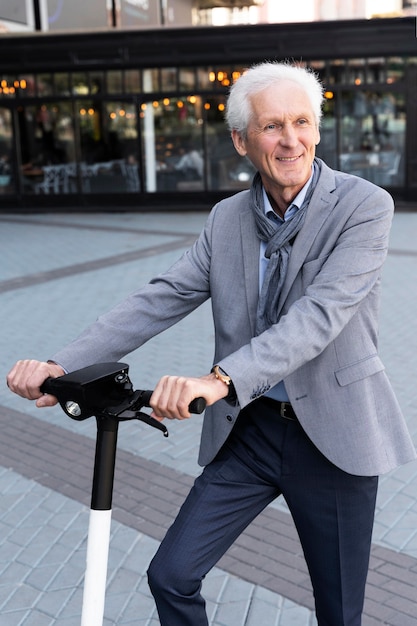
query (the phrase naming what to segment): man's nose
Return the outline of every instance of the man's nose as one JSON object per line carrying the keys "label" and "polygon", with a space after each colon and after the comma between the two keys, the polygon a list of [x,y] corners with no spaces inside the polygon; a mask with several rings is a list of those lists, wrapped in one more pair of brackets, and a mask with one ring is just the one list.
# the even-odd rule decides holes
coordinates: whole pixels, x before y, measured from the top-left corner
{"label": "man's nose", "polygon": [[281,135],[280,140],[283,145],[289,146],[293,146],[297,144],[298,142],[297,134],[295,129],[290,125],[284,125]]}

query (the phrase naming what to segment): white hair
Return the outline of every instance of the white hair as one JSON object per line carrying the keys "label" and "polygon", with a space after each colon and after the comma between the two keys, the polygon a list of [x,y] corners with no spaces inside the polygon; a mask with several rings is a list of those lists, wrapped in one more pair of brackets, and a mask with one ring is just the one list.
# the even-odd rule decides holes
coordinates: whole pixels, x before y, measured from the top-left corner
{"label": "white hair", "polygon": [[310,69],[284,62],[264,62],[254,65],[245,71],[231,87],[226,107],[225,119],[230,131],[235,130],[245,137],[250,119],[252,114],[251,97],[269,87],[272,83],[290,79],[304,89],[310,100],[316,123],[318,128],[322,115],[323,93],[323,87],[317,75]]}

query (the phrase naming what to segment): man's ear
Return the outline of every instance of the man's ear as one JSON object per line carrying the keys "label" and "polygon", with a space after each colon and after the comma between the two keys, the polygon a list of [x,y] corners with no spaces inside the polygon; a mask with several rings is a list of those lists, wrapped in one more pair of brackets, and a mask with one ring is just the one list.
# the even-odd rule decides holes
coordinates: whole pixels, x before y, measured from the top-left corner
{"label": "man's ear", "polygon": [[242,136],[240,132],[234,129],[231,134],[232,139],[234,146],[236,150],[240,156],[246,156],[247,152],[246,145],[246,143]]}

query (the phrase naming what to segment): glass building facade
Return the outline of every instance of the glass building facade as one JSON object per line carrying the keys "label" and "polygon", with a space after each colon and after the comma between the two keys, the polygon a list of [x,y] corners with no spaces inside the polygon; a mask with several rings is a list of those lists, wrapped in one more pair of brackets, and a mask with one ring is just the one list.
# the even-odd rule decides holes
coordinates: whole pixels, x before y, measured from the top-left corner
{"label": "glass building facade", "polygon": [[[267,59],[292,59],[314,69],[323,81],[326,96],[318,154],[331,166],[363,177],[391,191],[397,197],[414,200],[417,195],[417,142],[416,138],[417,44],[414,19],[404,19],[339,22],[307,25],[271,25],[215,29],[183,29],[177,32],[165,30],[108,34],[10,37],[8,51],[16,47],[17,60],[0,62],[0,193],[2,210],[80,207],[88,210],[97,208],[208,207],[214,200],[249,186],[254,171],[249,162],[236,154],[224,123],[224,109],[229,87],[250,64]],[[389,42],[383,39],[388,25],[391,29]],[[233,52],[225,54],[228,41],[233,44]],[[220,29],[223,43],[216,47]],[[287,53],[285,43],[289,37],[292,42]],[[269,46],[280,48],[271,56]],[[196,48],[196,30],[201,36]],[[309,39],[301,42],[306,31]]]}

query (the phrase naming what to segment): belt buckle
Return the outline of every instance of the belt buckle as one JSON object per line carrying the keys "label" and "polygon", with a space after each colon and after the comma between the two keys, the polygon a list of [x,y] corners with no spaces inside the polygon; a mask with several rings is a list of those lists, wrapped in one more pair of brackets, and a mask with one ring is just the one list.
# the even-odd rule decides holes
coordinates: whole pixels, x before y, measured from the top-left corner
{"label": "belt buckle", "polygon": [[280,416],[285,419],[293,421],[294,419],[292,415],[288,414],[289,413],[287,412],[291,410],[291,406],[290,403],[286,402],[281,402],[280,407]]}

